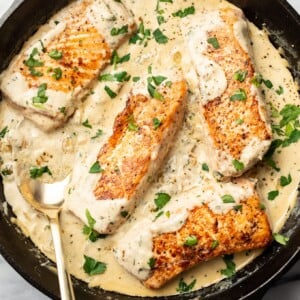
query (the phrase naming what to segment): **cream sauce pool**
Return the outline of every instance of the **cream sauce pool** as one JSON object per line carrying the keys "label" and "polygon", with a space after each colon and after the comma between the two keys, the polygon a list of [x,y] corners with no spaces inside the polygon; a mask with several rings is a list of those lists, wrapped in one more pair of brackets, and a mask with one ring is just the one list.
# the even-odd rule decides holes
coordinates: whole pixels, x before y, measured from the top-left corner
{"label": "cream sauce pool", "polygon": [[[40,163],[46,164],[54,176],[43,175],[43,180],[49,181],[62,179],[71,171],[77,154],[87,148],[100,148],[112,132],[112,127],[115,116],[122,110],[133,82],[123,85],[110,86],[115,90],[120,89],[120,95],[112,101],[104,91],[104,85],[100,81],[91,90],[91,94],[64,128],[46,134],[24,118],[20,113],[9,106],[6,101],[1,101],[0,128],[8,127],[8,133],[0,140],[1,159],[2,157],[1,171],[4,175],[4,188],[7,201],[12,207],[16,216],[13,220],[47,257],[53,260],[54,254],[49,225],[45,217],[31,208],[22,197],[17,188],[20,176],[32,167]],[[122,268],[116,261],[112,250],[116,242],[123,236],[131,221],[121,227],[116,234],[91,243],[82,232],[83,222],[66,210],[62,210],[61,223],[68,268],[73,275],[85,281],[92,287],[99,286],[104,289],[130,295],[149,296],[159,296],[176,294],[179,278],[174,279],[164,287],[156,291],[146,289],[137,279]],[[156,192],[160,191],[178,193],[184,191],[189,198],[196,197],[199,192],[196,185],[201,184],[212,174],[188,166],[195,160],[199,166],[209,161],[201,147],[202,143],[202,135],[190,137],[191,128],[201,128],[200,120],[194,112],[197,102],[191,94],[184,124],[176,139],[175,144],[163,167],[131,219],[139,219],[153,200]],[[183,48],[179,24],[180,18],[169,17],[172,13],[193,5],[196,11],[209,10],[232,6],[224,1],[211,0],[203,1],[178,0],[173,3],[159,2],[159,9],[166,22],[159,26],[169,40],[168,44],[159,45],[152,40],[147,41],[147,45],[129,45],[125,43],[118,51],[119,57],[131,53],[130,61],[117,66],[117,71],[125,70],[132,76],[147,76],[148,66],[152,66],[153,74],[168,76],[169,66],[173,66],[184,60],[186,54]],[[272,157],[279,171],[260,163],[251,173],[258,179],[258,188],[265,206],[273,232],[279,232],[295,203],[300,175],[300,163],[298,151],[299,144],[293,143],[287,147],[281,148]],[[277,112],[287,104],[299,105],[299,98],[296,84],[287,68],[287,63],[269,41],[266,33],[257,29],[251,22],[249,25],[254,57],[256,62],[256,71],[272,82],[273,88],[263,87],[273,124],[278,124],[280,119]],[[180,277],[189,282],[196,278],[195,290],[204,287],[223,279],[219,271],[225,267],[223,259],[219,258],[198,266],[184,273]],[[143,19],[145,28],[158,28],[157,19],[156,1],[123,0],[124,4],[134,12],[137,24]],[[106,263],[108,268],[104,274],[92,276],[87,275],[83,269],[85,255]],[[242,268],[261,252],[257,250],[233,255],[238,269]],[[36,41],[48,30],[46,24],[28,43]],[[293,178],[287,186],[280,186],[280,176]],[[277,190],[279,195],[273,200],[268,200],[268,192]],[[187,79],[194,77],[193,71],[186,68],[185,75]],[[88,128],[81,125],[86,119],[93,128]],[[63,11],[51,21],[63,18]],[[110,66],[103,72],[110,73],[115,67]],[[101,136],[91,139],[96,136],[98,129],[104,132]],[[170,172],[175,165],[176,172]]]}

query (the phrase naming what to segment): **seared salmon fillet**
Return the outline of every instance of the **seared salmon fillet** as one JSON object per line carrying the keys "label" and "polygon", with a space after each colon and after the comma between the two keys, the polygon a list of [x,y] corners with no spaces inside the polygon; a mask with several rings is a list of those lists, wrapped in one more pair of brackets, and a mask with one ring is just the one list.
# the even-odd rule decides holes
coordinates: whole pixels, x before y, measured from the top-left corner
{"label": "seared salmon fillet", "polygon": [[267,121],[266,112],[261,93],[254,83],[255,74],[254,63],[251,57],[251,47],[247,24],[240,9],[224,9],[216,11],[203,12],[190,18],[191,24],[187,26],[182,26],[192,61],[198,76],[199,96],[201,104],[200,110],[203,118],[203,123],[205,130],[207,149],[210,155],[212,168],[222,177],[239,176],[263,157],[271,142],[271,130]]}
{"label": "seared salmon fillet", "polygon": [[[169,86],[161,86],[160,90],[163,100],[159,100],[142,94],[134,94],[134,89],[128,100],[125,109],[115,118],[113,133],[97,155],[89,154],[89,158],[75,166],[72,180],[74,184],[72,192],[67,201],[67,207],[86,224],[86,210],[90,211],[96,221],[94,228],[101,233],[113,233],[118,227],[131,213],[147,188],[149,180],[158,170],[170,147],[177,129],[181,126],[186,104],[187,84],[183,81],[178,81]],[[92,165],[97,166],[99,174],[89,174],[89,169]],[[75,198],[74,193],[79,194]],[[80,203],[74,199],[80,199]],[[92,160],[88,161],[91,156]]]}
{"label": "seared salmon fillet", "polygon": [[[261,209],[259,198],[254,188],[255,184],[247,179],[236,179],[235,183],[244,189],[244,193],[238,204],[231,207],[222,213],[215,211],[208,203],[201,203],[202,198],[205,202],[208,198],[202,197],[188,212],[185,221],[178,229],[173,229],[162,227],[167,225],[165,220],[161,220],[161,225],[157,224],[158,220],[137,223],[118,243],[115,250],[116,257],[119,263],[141,280],[146,287],[153,289],[158,289],[179,274],[200,263],[222,255],[235,253],[246,250],[261,248],[267,245],[271,239],[271,232],[265,212]],[[170,218],[176,219],[181,218],[179,209],[173,210],[169,206],[165,206],[163,211],[169,211]],[[184,207],[185,196],[183,194],[181,199],[176,198],[170,201],[182,201],[180,205]],[[139,251],[146,254],[143,258],[144,262],[139,261]],[[140,245],[146,245],[150,248],[150,252],[144,249],[139,249]]]}
{"label": "seared salmon fillet", "polygon": [[93,81],[110,60],[112,52],[134,29],[134,23],[131,15],[122,4],[115,1],[100,0],[96,1],[82,0],[71,4],[72,8],[64,13],[62,12],[57,15],[57,21],[51,21],[44,30],[39,32],[40,36],[39,40],[34,39],[19,55],[10,66],[2,79],[1,90],[16,108],[22,110],[25,116],[35,122],[46,130],[54,128],[64,123],[76,108],[78,103],[88,92],[88,88]]}

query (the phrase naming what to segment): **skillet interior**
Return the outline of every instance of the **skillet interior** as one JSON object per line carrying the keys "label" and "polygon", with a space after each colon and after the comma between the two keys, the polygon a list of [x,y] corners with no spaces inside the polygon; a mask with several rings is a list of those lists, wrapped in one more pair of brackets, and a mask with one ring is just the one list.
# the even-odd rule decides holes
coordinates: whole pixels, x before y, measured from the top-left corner
{"label": "skillet interior", "polygon": [[[297,204],[283,230],[284,233],[290,236],[290,241],[286,247],[273,243],[265,252],[246,267],[237,273],[232,280],[224,280],[220,283],[198,291],[178,296],[173,296],[161,298],[170,300],[181,299],[188,299],[200,297],[207,299],[259,299],[270,284],[272,280],[284,272],[300,255],[300,198],[298,198]],[[58,298],[59,293],[56,275],[40,264],[48,259],[40,254],[31,241],[25,238],[18,228],[10,223],[9,218],[13,215],[9,209],[9,216],[4,216],[2,204],[4,200],[2,181],[0,187],[0,252],[13,267],[28,281],[52,298]],[[298,35],[300,28],[300,16],[283,0],[231,0],[243,9],[249,19],[260,27],[264,24],[271,34],[271,39],[274,44],[283,48],[285,56],[291,65],[291,70],[296,80],[300,81],[300,70],[297,64],[300,60],[300,41]],[[10,60],[20,49],[23,43],[33,34],[35,30],[60,8],[67,4],[71,0],[53,0],[49,1],[31,0],[18,0],[10,11],[0,22],[0,71],[6,68]],[[140,298],[126,296],[94,289],[89,289],[85,283],[73,279],[77,299],[116,299],[123,300]],[[142,298],[146,300],[154,298]]]}

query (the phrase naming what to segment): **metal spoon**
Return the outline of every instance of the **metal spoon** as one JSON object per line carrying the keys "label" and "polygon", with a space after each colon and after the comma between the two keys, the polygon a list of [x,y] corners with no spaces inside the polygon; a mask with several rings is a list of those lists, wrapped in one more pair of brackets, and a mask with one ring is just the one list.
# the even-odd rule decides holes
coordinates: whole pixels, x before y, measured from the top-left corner
{"label": "metal spoon", "polygon": [[41,182],[37,180],[28,179],[23,181],[19,186],[19,189],[25,200],[29,202],[33,207],[47,216],[49,220],[52,236],[55,253],[58,276],[61,299],[64,300],[71,300],[75,299],[74,293],[70,276],[66,270],[61,237],[59,222],[59,215],[64,199],[64,190],[69,181],[69,176],[62,181],[49,184]]}

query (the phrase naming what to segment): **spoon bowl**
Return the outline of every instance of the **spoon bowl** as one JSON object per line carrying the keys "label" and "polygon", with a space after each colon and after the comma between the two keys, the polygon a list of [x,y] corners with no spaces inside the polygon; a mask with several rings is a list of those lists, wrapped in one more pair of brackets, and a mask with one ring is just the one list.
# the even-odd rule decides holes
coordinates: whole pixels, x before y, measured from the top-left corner
{"label": "spoon bowl", "polygon": [[66,270],[60,229],[59,218],[60,211],[64,202],[64,194],[65,188],[69,182],[70,176],[69,174],[64,180],[52,183],[44,183],[38,180],[27,179],[22,181],[19,187],[20,192],[28,203],[37,210],[47,216],[50,224],[56,260],[57,269],[61,299],[64,300],[71,300],[75,299],[74,293],[70,276]]}

